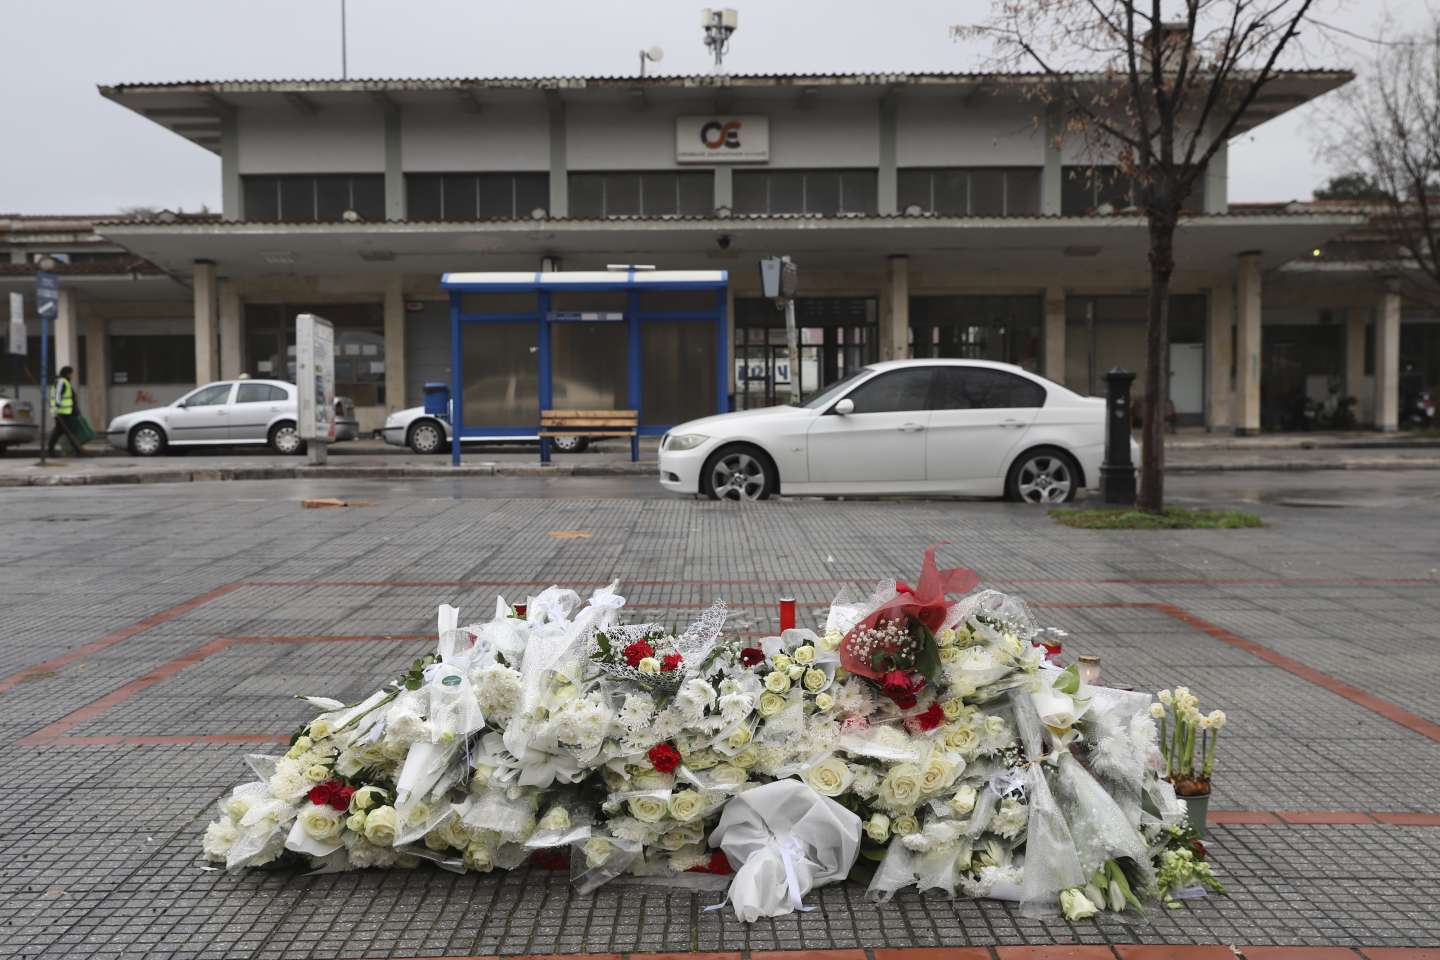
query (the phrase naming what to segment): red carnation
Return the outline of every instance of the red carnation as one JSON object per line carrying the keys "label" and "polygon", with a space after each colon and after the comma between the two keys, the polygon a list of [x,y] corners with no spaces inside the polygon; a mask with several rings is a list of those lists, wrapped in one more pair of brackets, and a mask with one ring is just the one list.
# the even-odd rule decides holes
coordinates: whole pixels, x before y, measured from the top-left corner
{"label": "red carnation", "polygon": [[674,771],[681,761],[681,757],[678,751],[668,743],[661,743],[652,747],[647,755],[654,768],[658,771],[664,773],[669,773]]}
{"label": "red carnation", "polygon": [[895,669],[886,673],[880,678],[884,692],[889,695],[912,693],[910,674],[900,669]]}
{"label": "red carnation", "polygon": [[891,699],[900,709],[905,710],[913,708],[917,702],[917,697],[913,694],[907,692],[902,694],[892,694]]}
{"label": "red carnation", "polygon": [[640,640],[632,643],[624,648],[623,654],[630,667],[636,668],[643,659],[653,656],[654,650],[650,643]]}
{"label": "red carnation", "polygon": [[1196,838],[1191,838],[1189,842],[1195,857],[1198,861],[1203,861],[1207,858],[1208,852],[1203,842]]}
{"label": "red carnation", "polygon": [[937,728],[945,721],[944,710],[938,702],[932,702],[929,708],[920,714],[910,719],[920,731],[929,731]]}
{"label": "red carnation", "polygon": [[748,647],[741,650],[739,659],[742,665],[746,667],[751,667],[761,663],[766,659],[763,650],[752,647]]}
{"label": "red carnation", "polygon": [[683,656],[677,653],[673,653],[663,657],[661,667],[662,672],[669,672],[677,669],[683,661]]}

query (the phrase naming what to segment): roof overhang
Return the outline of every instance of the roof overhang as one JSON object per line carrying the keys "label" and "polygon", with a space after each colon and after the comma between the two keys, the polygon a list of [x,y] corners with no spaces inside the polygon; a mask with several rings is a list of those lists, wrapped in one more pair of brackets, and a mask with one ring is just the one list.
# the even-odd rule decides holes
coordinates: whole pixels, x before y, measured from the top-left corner
{"label": "roof overhang", "polygon": [[[1143,217],[950,218],[918,217],[835,218],[760,218],[598,221],[572,220],[441,223],[273,224],[214,222],[199,224],[114,223],[97,225],[98,232],[170,272],[188,276],[196,259],[213,261],[226,276],[430,273],[494,270],[533,271],[542,256],[561,256],[569,269],[597,268],[618,262],[654,265],[657,269],[751,268],[757,256],[783,253],[825,269],[873,269],[889,255],[908,255],[914,268],[957,274],[1085,275],[1097,271],[1144,271],[1148,252],[1148,231]],[[1258,252],[1264,269],[1276,268],[1364,221],[1359,215],[1201,215],[1183,220],[1176,233],[1176,260],[1181,273],[1229,272],[1239,252]]]}
{"label": "roof overhang", "polygon": [[[135,273],[137,274],[61,275],[60,287],[71,290],[81,302],[179,302],[193,299],[192,289],[172,276],[154,273]],[[35,292],[35,280],[33,274],[0,274],[0,293],[21,292],[32,303]],[[188,277],[190,269],[188,264],[180,275]]]}

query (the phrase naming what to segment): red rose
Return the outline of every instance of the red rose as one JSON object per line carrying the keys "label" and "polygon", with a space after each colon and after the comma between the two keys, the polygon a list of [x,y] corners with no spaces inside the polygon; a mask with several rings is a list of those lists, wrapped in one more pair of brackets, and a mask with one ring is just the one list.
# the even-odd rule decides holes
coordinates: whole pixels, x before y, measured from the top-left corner
{"label": "red rose", "polygon": [[894,669],[884,674],[881,679],[883,690],[888,695],[905,694],[911,692],[911,683],[909,674],[905,671],[900,669]]}
{"label": "red rose", "polygon": [[658,771],[664,773],[669,773],[674,771],[681,761],[681,757],[678,751],[668,743],[663,743],[652,746],[647,755],[654,768]]}
{"label": "red rose", "polygon": [[317,806],[323,806],[329,804],[332,793],[331,783],[327,781],[311,788],[307,795],[310,802]]}
{"label": "red rose", "polygon": [[1190,841],[1190,845],[1197,861],[1203,861],[1207,858],[1208,852],[1203,842],[1193,837]]}
{"label": "red rose", "polygon": [[661,667],[662,672],[669,672],[673,671],[679,667],[683,661],[682,655],[676,653],[663,656]]}
{"label": "red rose", "polygon": [[910,693],[904,693],[900,694],[892,694],[891,699],[900,709],[905,710],[913,708],[917,704],[917,699],[915,695]]}
{"label": "red rose", "polygon": [[761,663],[766,659],[764,653],[760,648],[748,647],[741,650],[739,659],[742,665],[746,667],[751,667]]}
{"label": "red rose", "polygon": [[329,802],[331,807],[336,810],[342,812],[348,809],[352,797],[355,792],[355,788],[347,785],[341,785],[333,791]]}
{"label": "red rose", "polygon": [[632,643],[624,648],[623,654],[629,666],[633,668],[637,668],[641,660],[653,656],[654,650],[650,644],[642,639]]}
{"label": "red rose", "polygon": [[929,708],[915,718],[921,731],[929,731],[938,728],[944,721],[945,717],[943,707],[937,702],[933,702]]}

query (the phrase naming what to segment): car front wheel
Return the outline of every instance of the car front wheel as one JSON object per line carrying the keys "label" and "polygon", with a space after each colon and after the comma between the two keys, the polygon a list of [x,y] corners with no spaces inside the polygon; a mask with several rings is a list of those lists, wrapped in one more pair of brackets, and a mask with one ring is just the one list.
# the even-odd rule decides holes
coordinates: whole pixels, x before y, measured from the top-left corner
{"label": "car front wheel", "polygon": [[157,456],[165,450],[167,442],[164,432],[157,426],[149,423],[137,426],[130,434],[128,446],[131,453],[136,456]]}
{"label": "car front wheel", "polygon": [[1007,478],[1006,493],[1008,499],[1041,505],[1066,503],[1074,499],[1079,487],[1079,469],[1075,460],[1063,451],[1043,448],[1025,452],[1012,466]]}
{"label": "car front wheel", "polygon": [[422,455],[430,455],[440,452],[445,442],[443,433],[438,425],[432,420],[421,420],[412,426],[408,435],[407,444],[414,453]]}
{"label": "car front wheel", "polygon": [[581,453],[588,447],[588,438],[573,436],[563,436],[550,439],[554,451],[562,453]]}
{"label": "car front wheel", "polygon": [[707,460],[701,475],[702,493],[713,499],[748,501],[765,500],[777,490],[778,473],[769,458],[757,448],[745,446],[733,446],[720,449]]}
{"label": "car front wheel", "polygon": [[297,455],[303,451],[304,444],[299,435],[296,425],[290,422],[283,422],[272,428],[269,438],[269,444],[273,450],[282,455]]}

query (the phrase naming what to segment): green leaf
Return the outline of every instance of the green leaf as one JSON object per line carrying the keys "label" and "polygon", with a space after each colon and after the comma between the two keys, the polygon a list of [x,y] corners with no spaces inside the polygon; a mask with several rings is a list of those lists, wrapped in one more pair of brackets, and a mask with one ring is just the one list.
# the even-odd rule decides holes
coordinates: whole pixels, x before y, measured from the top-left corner
{"label": "green leaf", "polygon": [[877,651],[872,655],[871,664],[871,668],[878,672],[887,672],[887,664],[891,661],[891,657],[889,653],[885,651]]}
{"label": "green leaf", "polygon": [[602,632],[596,633],[597,648],[603,660],[610,661],[613,659],[613,652],[611,643],[608,635]]}
{"label": "green leaf", "polygon": [[940,671],[939,646],[933,633],[924,623],[913,619],[910,626],[910,634],[915,643],[915,650],[912,667],[932,683]]}
{"label": "green leaf", "polygon": [[1077,664],[1070,664],[1061,674],[1054,684],[1054,689],[1058,692],[1072,696],[1079,692],[1080,680]]}

